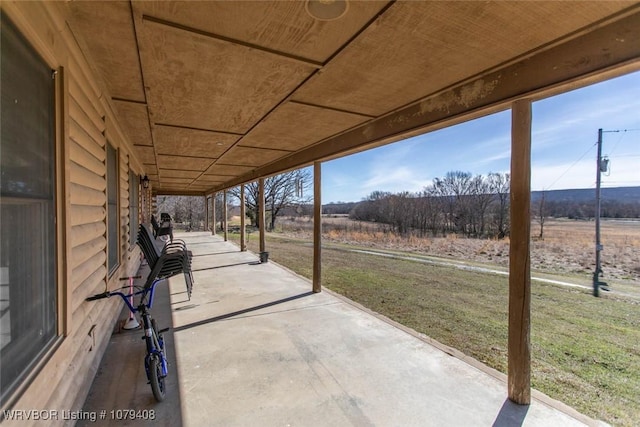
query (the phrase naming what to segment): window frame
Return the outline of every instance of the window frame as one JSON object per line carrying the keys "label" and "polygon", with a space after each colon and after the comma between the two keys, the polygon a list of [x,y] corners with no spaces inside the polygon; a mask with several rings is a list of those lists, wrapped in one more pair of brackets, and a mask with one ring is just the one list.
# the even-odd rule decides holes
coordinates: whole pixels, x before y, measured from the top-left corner
{"label": "window frame", "polygon": [[[8,387],[4,387],[0,400],[0,407],[4,410],[11,407],[20,397],[49,361],[60,346],[69,327],[69,322],[67,318],[70,314],[69,303],[65,297],[68,285],[66,279],[67,269],[65,265],[67,246],[66,242],[65,199],[65,172],[64,160],[66,155],[64,125],[65,89],[64,68],[57,64],[49,52],[45,51],[22,30],[21,19],[1,10],[2,27],[16,35],[21,48],[33,55],[39,66],[48,68],[52,80],[50,96],[48,104],[50,125],[48,143],[52,145],[49,160],[51,187],[51,205],[52,223],[49,224],[52,240],[48,255],[53,263],[50,288],[46,292],[55,299],[51,308],[52,316],[47,320],[55,322],[51,328],[51,336],[46,339]],[[25,200],[29,197],[4,196],[8,199]]]}
{"label": "window frame", "polygon": [[[106,141],[105,148],[106,157],[105,161],[106,171],[106,189],[105,191],[106,199],[105,203],[106,211],[105,221],[106,225],[107,257],[106,262],[108,277],[113,276],[120,266],[121,259],[120,248],[120,168],[119,149],[108,140]],[[110,209],[115,204],[115,222],[113,230],[110,227],[111,220]],[[110,156],[109,149],[113,149],[114,163],[112,172],[109,161]],[[115,246],[115,259],[112,266],[112,255],[113,246]],[[114,195],[112,203],[111,199],[112,195],[109,188],[113,186]],[[110,183],[111,177],[115,182]]]}
{"label": "window frame", "polygon": [[139,212],[140,208],[140,176],[131,169],[129,169],[129,250],[131,251],[135,247],[137,238],[137,230],[140,223],[140,216]]}

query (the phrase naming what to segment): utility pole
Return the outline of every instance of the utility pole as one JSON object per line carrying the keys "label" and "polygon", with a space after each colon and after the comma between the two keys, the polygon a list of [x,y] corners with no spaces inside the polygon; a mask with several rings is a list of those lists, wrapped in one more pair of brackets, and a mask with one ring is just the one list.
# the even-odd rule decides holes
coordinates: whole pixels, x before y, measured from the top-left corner
{"label": "utility pole", "polygon": [[596,237],[596,265],[593,277],[593,296],[599,297],[599,291],[601,286],[604,290],[608,290],[606,283],[599,280],[602,273],[601,266],[601,252],[603,248],[600,237],[600,226],[601,204],[601,173],[607,171],[608,165],[608,160],[603,161],[602,156],[602,139],[603,129],[598,129],[597,154],[597,164],[596,187],[595,225],[597,230],[595,231]]}

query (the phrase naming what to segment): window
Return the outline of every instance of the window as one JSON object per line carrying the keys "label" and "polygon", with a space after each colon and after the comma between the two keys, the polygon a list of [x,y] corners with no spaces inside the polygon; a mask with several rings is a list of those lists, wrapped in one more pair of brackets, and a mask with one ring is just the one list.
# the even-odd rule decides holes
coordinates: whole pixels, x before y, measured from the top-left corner
{"label": "window", "polygon": [[118,225],[118,151],[109,143],[107,143],[107,154],[106,158],[107,162],[107,231],[108,253],[108,262],[107,262],[109,274],[113,273],[119,264]]}
{"label": "window", "polygon": [[1,117],[0,148],[0,373],[1,405],[5,405],[10,396],[54,342],[57,335],[57,320],[55,192],[55,144],[54,123],[55,117],[54,82],[51,69],[20,34],[6,16],[2,13],[0,36],[1,51],[0,66]]}
{"label": "window", "polygon": [[139,221],[139,177],[131,170],[129,170],[129,215],[130,247],[132,247],[136,244]]}

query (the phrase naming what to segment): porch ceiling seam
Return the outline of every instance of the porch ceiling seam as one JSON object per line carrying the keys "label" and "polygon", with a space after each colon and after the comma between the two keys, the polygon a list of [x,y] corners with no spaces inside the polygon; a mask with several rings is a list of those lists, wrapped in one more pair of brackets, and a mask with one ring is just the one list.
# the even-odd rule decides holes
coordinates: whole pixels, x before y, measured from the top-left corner
{"label": "porch ceiling seam", "polygon": [[470,79],[399,109],[393,111],[355,127],[351,131],[327,138],[290,156],[267,164],[226,183],[222,186],[212,187],[209,192],[218,191],[318,161],[338,157],[346,153],[357,152],[368,146],[396,141],[402,137],[417,133],[421,130],[432,130],[483,113],[503,109],[515,99],[526,97],[538,98],[552,87],[590,78],[602,74],[616,67],[640,68],[640,35],[634,30],[640,26],[640,13],[635,6],[636,14],[625,14],[624,18],[599,27],[593,31],[523,59],[508,66]]}
{"label": "porch ceiling seam", "polygon": [[256,50],[275,55],[279,57],[288,59],[318,68],[322,68],[324,64],[313,60],[273,49],[240,40],[201,30],[173,22],[158,18],[149,15],[143,14],[141,19],[167,26],[192,33],[200,35],[220,41]]}

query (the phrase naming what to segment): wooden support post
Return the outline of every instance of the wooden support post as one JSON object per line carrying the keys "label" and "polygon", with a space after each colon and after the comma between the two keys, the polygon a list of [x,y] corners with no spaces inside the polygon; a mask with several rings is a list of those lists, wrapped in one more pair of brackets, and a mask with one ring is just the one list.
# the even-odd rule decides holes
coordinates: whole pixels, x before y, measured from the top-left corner
{"label": "wooden support post", "polygon": [[158,206],[157,201],[157,194],[154,194],[152,191],[151,198],[151,215],[156,215],[156,219],[158,217],[157,206]]}
{"label": "wooden support post", "polygon": [[316,293],[321,292],[321,257],[322,229],[322,220],[321,179],[321,162],[314,162],[314,224],[313,241],[314,247],[313,270],[313,286],[312,290]]}
{"label": "wooden support post", "polygon": [[216,203],[217,193],[212,194],[212,230],[211,228],[212,235],[216,235],[216,220],[217,222],[216,213]]}
{"label": "wooden support post", "polygon": [[210,199],[209,212],[209,231],[213,234],[214,234],[215,226],[215,194],[212,194]]}
{"label": "wooden support post", "polygon": [[243,183],[240,188],[240,215],[241,219],[240,230],[240,251],[247,251],[246,236],[246,208],[245,191],[245,187]]}
{"label": "wooden support post", "polygon": [[259,248],[261,253],[264,253],[266,251],[265,230],[265,193],[264,178],[259,178],[259,215],[259,227],[260,243]]}
{"label": "wooden support post", "polygon": [[205,218],[204,223],[204,227],[205,231],[209,229],[209,197],[205,195],[204,198],[205,213],[204,218]]}
{"label": "wooden support post", "polygon": [[510,223],[509,278],[508,370],[508,398],[518,404],[530,404],[531,398],[530,382],[531,366],[530,341],[530,213],[531,141],[531,102],[526,99],[513,102],[512,111],[511,173],[510,196]]}
{"label": "wooden support post", "polygon": [[224,241],[228,241],[228,217],[227,196],[227,192],[225,189],[223,192],[223,225]]}

